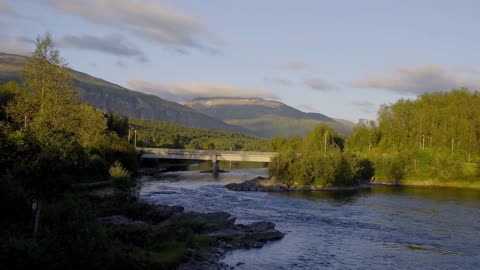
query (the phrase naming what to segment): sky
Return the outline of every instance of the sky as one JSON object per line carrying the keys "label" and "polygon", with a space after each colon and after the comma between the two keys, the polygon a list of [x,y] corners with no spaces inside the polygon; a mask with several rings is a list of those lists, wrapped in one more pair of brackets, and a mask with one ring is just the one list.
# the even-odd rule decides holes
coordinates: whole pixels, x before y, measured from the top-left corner
{"label": "sky", "polygon": [[331,117],[346,119],[356,122],[360,119],[375,119],[379,105],[392,103],[401,98],[411,99],[425,92],[447,91],[453,88],[466,87],[472,90],[480,89],[480,52],[478,54],[480,17],[480,1],[429,1],[425,0],[383,1],[261,0],[9,0],[0,0],[0,52],[29,55],[33,49],[35,37],[50,33],[62,55],[72,68],[137,91],[158,95],[163,98],[181,103],[200,97],[255,97],[277,100],[306,112],[319,112]]}

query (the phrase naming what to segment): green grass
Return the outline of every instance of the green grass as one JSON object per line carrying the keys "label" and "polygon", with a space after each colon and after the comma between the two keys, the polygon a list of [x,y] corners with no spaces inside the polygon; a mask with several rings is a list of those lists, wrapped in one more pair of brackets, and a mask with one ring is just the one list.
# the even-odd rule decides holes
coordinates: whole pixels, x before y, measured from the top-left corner
{"label": "green grass", "polygon": [[[444,180],[428,178],[410,178],[412,177],[400,180],[400,185],[413,186],[421,186],[444,187],[450,187],[465,188],[469,188],[480,189],[480,181],[470,180],[454,180],[456,179],[448,180]],[[383,184],[394,184],[389,180],[385,180],[385,178],[377,178],[374,183]]]}

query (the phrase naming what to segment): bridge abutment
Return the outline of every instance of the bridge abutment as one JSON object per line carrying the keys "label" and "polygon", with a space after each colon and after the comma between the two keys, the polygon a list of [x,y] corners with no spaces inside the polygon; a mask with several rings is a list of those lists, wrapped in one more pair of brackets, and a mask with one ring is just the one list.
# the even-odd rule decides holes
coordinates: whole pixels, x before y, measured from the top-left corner
{"label": "bridge abutment", "polygon": [[215,154],[212,159],[212,172],[215,177],[218,176],[219,172],[219,163],[217,159],[217,157]]}

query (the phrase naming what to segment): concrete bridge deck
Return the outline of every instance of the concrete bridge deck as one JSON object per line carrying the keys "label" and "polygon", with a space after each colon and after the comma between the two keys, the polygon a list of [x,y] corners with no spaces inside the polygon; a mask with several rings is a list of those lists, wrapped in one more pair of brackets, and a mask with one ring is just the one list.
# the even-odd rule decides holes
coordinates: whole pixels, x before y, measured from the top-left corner
{"label": "concrete bridge deck", "polygon": [[200,160],[210,160],[214,162],[219,161],[235,161],[258,162],[271,162],[271,159],[278,153],[274,152],[265,152],[243,151],[231,151],[209,150],[180,149],[158,148],[138,148],[136,149],[143,152],[142,158],[165,159],[177,159]]}

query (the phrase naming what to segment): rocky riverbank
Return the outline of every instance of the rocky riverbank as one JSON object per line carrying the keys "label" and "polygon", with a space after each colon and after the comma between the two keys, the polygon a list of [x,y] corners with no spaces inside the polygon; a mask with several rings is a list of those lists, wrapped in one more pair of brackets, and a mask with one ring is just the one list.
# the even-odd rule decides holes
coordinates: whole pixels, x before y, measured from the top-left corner
{"label": "rocky riverbank", "polygon": [[150,231],[161,230],[169,227],[188,223],[191,227],[193,223],[198,230],[198,233],[202,236],[209,239],[212,243],[204,247],[190,250],[190,256],[189,260],[180,265],[177,269],[196,269],[200,270],[213,269],[229,269],[228,266],[220,262],[227,251],[244,248],[261,248],[265,242],[283,238],[285,234],[275,229],[275,224],[270,222],[257,222],[250,224],[235,224],[236,218],[225,212],[202,213],[194,212],[185,212],[183,206],[156,205],[154,210],[145,214],[144,218],[140,219],[133,219],[118,213],[110,213],[109,215],[98,217],[98,221],[105,226],[110,227],[133,227],[142,231]]}
{"label": "rocky riverbank", "polygon": [[280,182],[267,178],[259,176],[251,180],[246,181],[241,183],[235,183],[227,184],[225,188],[236,191],[248,191],[271,192],[277,192],[300,191],[345,191],[356,190],[360,189],[371,188],[372,185],[368,184],[360,184],[355,186],[347,187],[338,187],[310,186],[288,186]]}

